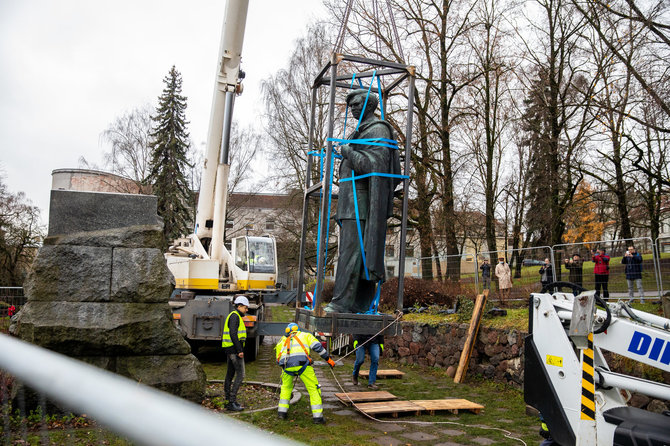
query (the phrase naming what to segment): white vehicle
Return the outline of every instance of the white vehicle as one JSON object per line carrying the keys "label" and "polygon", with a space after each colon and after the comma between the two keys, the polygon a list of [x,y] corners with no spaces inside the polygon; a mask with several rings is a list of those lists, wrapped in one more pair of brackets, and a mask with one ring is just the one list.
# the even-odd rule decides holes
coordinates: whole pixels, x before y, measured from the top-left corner
{"label": "white vehicle", "polygon": [[[670,385],[611,372],[603,353],[607,351],[670,373],[670,319],[632,309],[626,302],[607,303],[594,297],[595,291],[587,291],[575,296],[569,293],[533,293],[530,298],[529,335],[525,340],[524,393],[526,403],[539,410],[554,441],[561,445],[655,445],[670,444],[670,416],[627,406],[632,391],[664,400],[670,400]],[[595,300],[603,309],[596,309]]]}
{"label": "white vehicle", "polygon": [[232,309],[232,299],[237,294],[245,294],[251,303],[248,315],[244,317],[247,328],[247,359],[255,359],[260,336],[256,333],[258,324],[263,318],[263,292],[275,291],[277,272],[276,241],[270,236],[242,236],[231,239],[229,249],[224,242],[224,234],[228,196],[229,164],[229,142],[235,96],[241,94],[243,73],[239,68],[248,6],[248,0],[228,0],[222,32],[207,143],[206,154],[197,211],[195,233],[176,240],[165,255],[168,267],[174,276],[176,288],[170,303],[173,309],[173,317],[195,349],[200,341],[215,341],[220,342],[226,317]]}

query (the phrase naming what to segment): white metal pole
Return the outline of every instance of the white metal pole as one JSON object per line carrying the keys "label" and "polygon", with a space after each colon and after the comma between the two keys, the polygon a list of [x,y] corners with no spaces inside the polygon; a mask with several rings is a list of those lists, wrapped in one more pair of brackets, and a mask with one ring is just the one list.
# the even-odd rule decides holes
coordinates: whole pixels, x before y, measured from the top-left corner
{"label": "white metal pole", "polygon": [[285,445],[296,443],[223,415],[217,415],[195,404],[90,365],[0,333],[0,367],[34,389],[78,412],[85,413],[114,431],[140,444],[147,445],[201,446],[211,444],[262,444]]}

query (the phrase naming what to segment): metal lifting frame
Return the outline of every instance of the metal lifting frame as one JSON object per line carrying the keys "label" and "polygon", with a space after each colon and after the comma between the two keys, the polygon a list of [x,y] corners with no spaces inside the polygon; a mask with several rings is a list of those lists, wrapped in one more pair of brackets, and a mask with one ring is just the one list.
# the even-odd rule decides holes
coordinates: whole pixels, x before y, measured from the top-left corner
{"label": "metal lifting frame", "polygon": [[[321,225],[317,238],[317,273],[314,297],[314,316],[324,316],[321,309],[327,245],[328,241],[329,194],[333,175],[333,146],[336,92],[338,88],[351,89],[352,73],[343,74],[337,73],[341,63],[346,61],[367,66],[368,70],[355,74],[356,79],[360,79],[389,76],[396,76],[389,85],[380,92],[374,85],[369,89],[379,94],[380,105],[385,102],[390,92],[406,80],[408,81],[406,127],[405,136],[405,160],[402,173],[407,176],[410,169],[410,161],[415,81],[415,67],[392,62],[334,53],[330,61],[315,78],[312,89],[308,151],[314,150],[314,137],[316,102],[318,89],[324,86],[329,86],[328,123],[328,135],[325,158],[323,160],[324,172],[319,183],[312,184],[311,177],[313,166],[312,156],[308,156],[302,220],[302,231],[299,264],[298,297],[296,301],[299,306],[304,290],[306,238],[307,236],[309,199],[321,199],[320,216]],[[397,308],[402,309],[403,303],[405,244],[406,237],[409,179],[405,178],[403,182],[403,196],[400,241],[400,248],[398,278],[399,278]]]}

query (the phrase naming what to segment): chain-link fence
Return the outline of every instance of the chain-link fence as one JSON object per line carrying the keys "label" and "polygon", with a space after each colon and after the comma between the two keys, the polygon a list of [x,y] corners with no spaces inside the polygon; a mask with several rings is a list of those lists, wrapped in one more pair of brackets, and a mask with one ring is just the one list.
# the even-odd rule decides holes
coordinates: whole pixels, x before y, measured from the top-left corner
{"label": "chain-link fence", "polygon": [[554,264],[552,249],[548,246],[478,252],[475,258],[475,267],[478,272],[477,293],[481,293],[485,289],[489,289],[489,298],[503,302],[510,300],[527,299],[530,293],[540,291],[543,281],[548,282],[554,281],[553,267],[549,266]]}
{"label": "chain-link fence", "polygon": [[26,299],[24,296],[22,287],[0,287],[0,333],[8,333],[11,316],[15,315],[25,303]]}
{"label": "chain-link fence", "polygon": [[[670,288],[670,236],[658,238],[655,243],[650,237],[574,243],[516,249],[477,252],[448,256],[418,257],[408,256],[405,261],[405,276],[434,280],[450,280],[459,282],[463,291],[472,290],[473,295],[479,294],[485,289],[489,289],[490,300],[525,300],[530,293],[539,291],[544,283],[559,281],[576,283],[587,289],[596,289],[596,282],[594,254],[600,248],[610,259],[606,267],[606,283],[610,299],[630,298],[629,281],[626,277],[627,253],[631,246],[641,255],[642,261],[640,265],[642,278],[640,285],[634,280],[630,281],[634,297],[639,299],[643,290],[645,298],[656,300],[664,293],[663,277],[668,277],[664,288]],[[398,258],[387,257],[387,277],[397,277]],[[502,273],[508,267],[511,285],[496,274],[496,268]],[[499,257],[504,258],[504,264],[500,266]],[[605,279],[600,276],[599,283]],[[599,288],[604,293],[601,283]]]}
{"label": "chain-link fence", "polygon": [[[665,295],[666,290],[670,290],[670,236],[664,236],[656,239],[655,245],[654,245],[656,253],[660,295]],[[662,279],[667,278],[665,281]]]}
{"label": "chain-link fence", "polygon": [[[648,297],[659,296],[661,288],[661,274],[658,274],[656,252],[652,239],[647,237],[611,240],[554,245],[553,250],[558,263],[562,267],[557,272],[557,279],[578,283],[587,289],[598,289],[604,297],[615,298],[630,298],[629,284],[626,275],[626,266],[631,264],[633,256],[627,254],[630,247],[641,255],[641,263],[632,269],[641,269],[641,287],[633,279],[632,284],[633,297],[640,298],[644,295]],[[609,261],[600,270],[596,265],[598,252],[609,257]],[[596,281],[605,285],[600,285],[596,288]],[[583,279],[580,284],[579,278]]]}

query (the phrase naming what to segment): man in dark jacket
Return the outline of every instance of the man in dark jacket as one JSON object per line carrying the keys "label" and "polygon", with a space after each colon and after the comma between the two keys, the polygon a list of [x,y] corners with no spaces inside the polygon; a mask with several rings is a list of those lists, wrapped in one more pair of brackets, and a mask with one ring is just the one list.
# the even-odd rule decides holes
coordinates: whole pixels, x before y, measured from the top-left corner
{"label": "man in dark jacket", "polygon": [[237,402],[237,393],[244,379],[245,372],[244,355],[244,346],[246,338],[246,329],[243,319],[248,310],[249,302],[245,296],[241,295],[235,298],[234,303],[236,309],[230,312],[225,322],[222,343],[227,360],[227,370],[224,385],[224,391],[227,402],[225,408],[232,411],[242,411],[243,407]]}
{"label": "man in dark jacket", "polygon": [[553,281],[553,268],[551,262],[549,258],[545,258],[544,265],[540,267],[539,272],[541,279],[542,288]]}
{"label": "man in dark jacket", "polygon": [[[398,180],[376,174],[399,174],[400,168],[398,150],[384,146],[359,141],[380,138],[393,139],[392,127],[387,123],[375,118],[374,112],[379,102],[375,94],[367,95],[367,90],[355,90],[347,96],[347,103],[354,117],[360,120],[357,129],[349,138],[360,142],[341,145],[342,160],[339,171],[339,187],[336,220],[340,226],[339,254],[332,301],[325,308],[325,312],[363,313],[368,310],[374,297],[377,283],[385,278],[384,259],[384,250],[388,216],[392,216],[393,204],[393,192]],[[358,179],[352,177],[368,174],[372,176]],[[361,253],[361,237],[365,256]]]}
{"label": "man in dark jacket", "polygon": [[481,271],[482,283],[483,289],[489,289],[490,291],[491,279],[491,266],[488,260],[489,259],[483,259],[483,263],[480,267]]}
{"label": "man in dark jacket", "polygon": [[353,371],[353,384],[358,386],[358,377],[360,368],[365,360],[365,352],[368,351],[371,361],[368,380],[368,389],[377,390],[379,386],[375,385],[377,373],[380,354],[383,352],[384,343],[384,339],[383,335],[378,335],[374,337],[370,335],[354,335],[354,347],[356,350],[356,358]]}
{"label": "man in dark jacket", "polygon": [[565,266],[569,273],[569,281],[580,286],[583,286],[583,266],[581,258],[579,254],[575,253],[570,259],[565,259]]}
{"label": "man in dark jacket", "polygon": [[622,259],[622,264],[625,264],[625,273],[628,286],[629,299],[632,301],[634,298],[634,283],[637,287],[640,296],[640,302],[644,304],[644,292],[642,284],[642,264],[643,260],[641,255],[636,250],[634,246],[629,246]]}
{"label": "man in dark jacket", "polygon": [[594,268],[596,296],[600,297],[600,289],[603,293],[603,297],[605,300],[609,299],[608,283],[609,277],[609,267],[610,257],[605,254],[605,249],[602,248],[595,251],[592,257],[592,260],[595,264]]}

